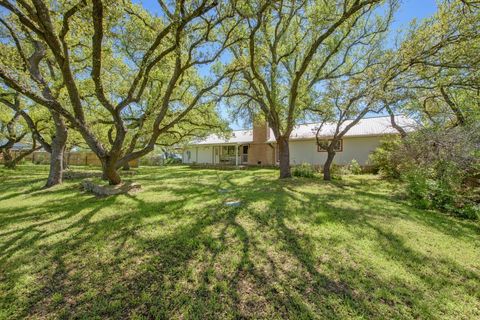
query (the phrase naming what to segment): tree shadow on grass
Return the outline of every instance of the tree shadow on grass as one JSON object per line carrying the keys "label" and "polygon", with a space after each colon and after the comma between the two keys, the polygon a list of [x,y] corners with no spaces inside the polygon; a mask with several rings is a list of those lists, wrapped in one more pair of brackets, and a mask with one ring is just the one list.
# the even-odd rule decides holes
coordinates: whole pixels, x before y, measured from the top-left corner
{"label": "tree shadow on grass", "polygon": [[[12,213],[10,219],[1,222],[9,233],[1,233],[0,278],[9,294],[0,298],[0,306],[8,306],[13,318],[31,317],[122,318],[138,317],[151,318],[364,318],[438,318],[441,303],[452,303],[450,294],[435,304],[436,293],[454,286],[465,297],[474,297],[478,274],[449,259],[431,257],[409,246],[403,237],[379,222],[389,217],[384,205],[391,202],[388,196],[345,182],[340,186],[312,180],[277,181],[269,171],[244,172],[228,171],[220,173],[212,170],[192,173],[177,179],[173,168],[152,175],[142,174],[134,179],[145,185],[147,195],[117,196],[101,199],[80,194],[69,187],[53,191],[49,196],[60,199],[39,204],[35,209],[20,204]],[[354,251],[357,247],[350,240],[369,241],[376,259],[393,263],[417,280],[411,283],[400,277],[389,277],[377,272],[368,257]],[[26,295],[16,301],[23,292],[16,288],[28,274],[36,279]],[[411,219],[412,214],[402,203],[394,203],[396,219]],[[223,207],[223,201],[232,197],[242,200],[242,206],[237,208]],[[474,236],[474,229],[458,224],[456,232],[468,234],[467,240]],[[339,206],[342,201],[359,203],[358,208]],[[312,186],[322,188],[322,193],[311,192]],[[332,225],[346,231],[336,234]],[[45,194],[38,193],[32,197],[40,199]],[[368,209],[359,202],[368,200]],[[1,209],[0,215],[7,216],[7,210]],[[442,231],[440,227],[432,224],[434,230]],[[420,221],[428,226],[430,221]]]}
{"label": "tree shadow on grass", "polygon": [[425,210],[419,209],[409,204],[408,201],[396,199],[395,195],[388,195],[380,193],[367,192],[362,190],[360,186],[350,186],[356,196],[367,198],[374,201],[388,202],[396,206],[396,211],[378,210],[375,215],[386,217],[384,218],[398,217],[409,220],[419,222],[426,226],[435,228],[437,230],[447,235],[463,238],[468,238],[472,240],[478,239],[480,235],[480,225],[464,219],[448,215],[444,213],[432,210]]}
{"label": "tree shadow on grass", "polygon": [[[405,239],[395,233],[393,226],[383,226],[374,222],[379,216],[385,216],[383,205],[388,198],[374,193],[362,192],[361,196],[371,197],[372,201],[368,210],[351,208],[345,209],[333,204],[339,200],[348,201],[348,197],[360,201],[358,192],[352,195],[332,195],[321,204],[321,211],[328,214],[318,223],[329,223],[351,226],[350,233],[354,234],[354,239],[365,239],[366,234],[373,232],[372,242],[377,244],[376,254],[399,265],[422,284],[418,287],[405,282],[401,278],[383,279],[368,269],[370,261],[356,257],[354,265],[362,265],[360,269],[353,269],[340,265],[332,266],[340,276],[340,288],[348,288],[344,293],[344,299],[356,310],[356,314],[375,318],[382,313],[394,317],[438,317],[442,312],[443,306],[451,302],[460,291],[469,301],[472,315],[478,315],[480,311],[473,307],[480,296],[478,295],[479,273],[458,263],[450,258],[440,258],[420,252],[407,245]],[[312,256],[308,244],[316,241],[307,233],[300,233],[287,226],[285,222],[293,219],[292,214],[284,213],[277,216],[280,233],[286,236],[289,250],[294,253],[314,278],[319,278],[316,261]],[[437,221],[451,220],[441,215],[421,222],[451,236],[466,233],[465,239],[475,239],[476,228],[472,225],[458,223],[455,233],[445,232],[445,228],[439,228]],[[308,215],[317,212],[319,208],[311,194],[296,190],[306,198],[302,211],[294,216],[306,216],[306,221],[311,221]],[[406,219],[410,219],[411,210],[399,213]],[[449,292],[450,296],[438,294],[454,287],[455,291]],[[381,297],[376,297],[372,292],[382,292]],[[386,304],[386,310],[379,309],[378,305]],[[436,222],[432,225],[428,224],[432,219]],[[362,269],[366,269],[366,274],[362,275]],[[414,221],[418,220],[416,211]],[[403,313],[397,313],[403,309]]]}

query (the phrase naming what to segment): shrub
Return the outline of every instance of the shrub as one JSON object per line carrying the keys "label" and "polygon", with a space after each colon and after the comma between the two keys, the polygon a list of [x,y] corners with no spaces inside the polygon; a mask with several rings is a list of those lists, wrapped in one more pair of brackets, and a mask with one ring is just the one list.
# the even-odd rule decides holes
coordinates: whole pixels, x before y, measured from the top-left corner
{"label": "shrub", "polygon": [[334,163],[333,165],[332,163],[330,170],[331,176],[333,180],[342,180],[342,176],[346,174],[348,174],[348,172],[345,172],[345,167],[339,165]]}
{"label": "shrub", "polygon": [[178,158],[171,158],[173,157],[169,158],[165,159],[165,160],[164,164],[167,165],[181,164],[182,163],[182,159]]}
{"label": "shrub", "polygon": [[404,174],[403,178],[407,183],[407,194],[409,198],[413,205],[419,208],[423,209],[427,209],[431,207],[430,185],[433,183],[427,178],[425,172],[418,170],[413,170]]}
{"label": "shrub", "polygon": [[402,176],[406,182],[407,192],[408,197],[414,206],[424,209],[436,209],[454,214],[458,216],[471,219],[480,219],[480,207],[478,203],[478,199],[475,199],[475,192],[470,189],[464,189],[458,177],[454,177],[454,169],[450,168],[444,168],[445,171],[452,170],[450,174],[445,174],[443,178],[436,177],[437,169],[426,170],[422,168],[409,168]]}
{"label": "shrub", "polygon": [[362,169],[360,165],[359,164],[356,159],[352,159],[352,160],[348,166],[347,166],[349,173],[354,175],[358,175],[362,173]]}
{"label": "shrub", "polygon": [[406,183],[408,199],[416,206],[422,208],[435,209],[472,219],[480,219],[480,125],[476,123],[468,125],[447,128],[438,126],[422,128],[415,132],[409,134],[405,139],[393,138],[382,141],[381,145],[370,155],[370,160],[380,174],[386,177],[403,179]]}
{"label": "shrub", "polygon": [[386,178],[400,178],[400,168],[401,164],[395,156],[395,152],[400,148],[401,142],[400,138],[396,136],[392,137],[389,137],[382,140],[379,146],[369,157],[369,161],[373,166],[374,172],[379,174]]}
{"label": "shrub", "polygon": [[315,171],[312,165],[308,163],[303,163],[303,164],[293,167],[292,171],[292,175],[298,177],[313,178],[315,175]]}
{"label": "shrub", "polygon": [[358,162],[354,159],[349,163],[350,164],[344,165],[332,164],[331,167],[330,171],[331,173],[332,179],[337,180],[341,180],[343,175],[352,175],[350,174],[356,175],[361,174],[363,170],[362,169]]}

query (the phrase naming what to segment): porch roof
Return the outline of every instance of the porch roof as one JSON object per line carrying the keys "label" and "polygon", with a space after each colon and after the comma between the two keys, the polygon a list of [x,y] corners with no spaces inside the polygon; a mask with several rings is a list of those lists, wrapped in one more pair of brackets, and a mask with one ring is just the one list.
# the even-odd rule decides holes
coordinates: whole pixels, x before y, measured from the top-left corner
{"label": "porch roof", "polygon": [[211,145],[240,144],[251,143],[253,140],[253,130],[235,130],[237,131],[232,131],[231,135],[225,137],[219,136],[215,134],[210,135],[205,138],[201,140],[195,140],[190,143],[192,145]]}

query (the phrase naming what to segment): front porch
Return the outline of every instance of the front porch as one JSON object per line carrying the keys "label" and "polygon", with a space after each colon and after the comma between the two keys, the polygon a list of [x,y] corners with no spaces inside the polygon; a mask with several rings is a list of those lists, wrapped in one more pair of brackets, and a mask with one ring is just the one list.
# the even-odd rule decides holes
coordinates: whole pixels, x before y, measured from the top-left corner
{"label": "front porch", "polygon": [[275,145],[263,143],[228,143],[226,144],[221,144],[199,145],[185,149],[183,153],[183,163],[187,164],[198,165],[231,166],[260,165],[266,166],[275,165],[276,156],[275,155]]}
{"label": "front porch", "polygon": [[248,156],[249,144],[233,144],[231,145],[214,146],[212,151],[213,153],[213,164],[227,165],[236,165],[234,166],[242,165],[246,165],[248,162]]}

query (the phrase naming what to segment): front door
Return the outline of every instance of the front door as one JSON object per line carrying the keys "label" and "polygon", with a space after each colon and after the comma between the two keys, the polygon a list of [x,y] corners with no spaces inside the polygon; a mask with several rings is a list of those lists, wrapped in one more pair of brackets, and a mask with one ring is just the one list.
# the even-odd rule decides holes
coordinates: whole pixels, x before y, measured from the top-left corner
{"label": "front door", "polygon": [[242,145],[241,152],[242,150],[241,154],[240,163],[248,163],[248,145],[244,145],[243,147]]}
{"label": "front door", "polygon": [[213,149],[214,157],[214,164],[219,164],[220,160],[220,147],[215,147],[214,145]]}

